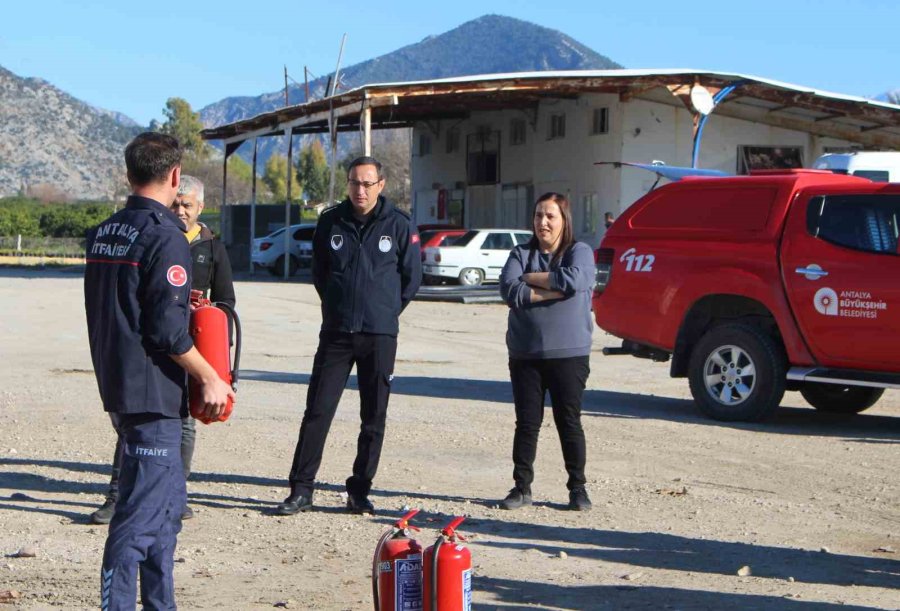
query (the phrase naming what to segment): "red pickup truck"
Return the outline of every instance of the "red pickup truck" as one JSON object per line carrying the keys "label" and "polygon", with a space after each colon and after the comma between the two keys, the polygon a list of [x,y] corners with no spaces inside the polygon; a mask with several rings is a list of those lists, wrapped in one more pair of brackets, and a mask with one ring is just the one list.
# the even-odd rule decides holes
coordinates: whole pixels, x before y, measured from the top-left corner
{"label": "red pickup truck", "polygon": [[771,416],[787,390],[797,390],[818,410],[855,414],[873,405],[887,388],[900,388],[900,256],[898,252],[898,225],[900,221],[900,184],[875,183],[866,179],[811,170],[786,170],[723,178],[687,178],[652,191],[630,206],[608,230],[597,252],[597,279],[593,302],[597,326],[623,339],[621,348],[606,348],[606,354],[627,354],[662,361],[671,360],[671,376],[688,378],[694,400],[702,412],[714,419],[756,421]]}

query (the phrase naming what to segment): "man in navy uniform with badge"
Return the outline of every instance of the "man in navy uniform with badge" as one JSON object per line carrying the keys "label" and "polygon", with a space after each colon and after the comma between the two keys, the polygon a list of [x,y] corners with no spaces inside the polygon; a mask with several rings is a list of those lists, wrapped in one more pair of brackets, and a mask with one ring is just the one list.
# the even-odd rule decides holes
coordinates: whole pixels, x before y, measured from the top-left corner
{"label": "man in navy uniform with badge", "polygon": [[323,213],[314,233],[312,271],[313,283],[322,301],[322,324],[297,445],[289,477],[291,493],[275,510],[279,515],[292,515],[312,508],[314,484],[329,429],[352,367],[356,364],[360,403],[361,423],[352,475],[346,482],[348,510],[355,513],[374,513],[374,507],[368,497],[380,458],[397,345],[400,314],[414,296],[421,282],[421,266],[419,237],[409,217],[381,195],[385,182],[381,164],[373,157],[359,157],[349,165],[348,199]]}
{"label": "man in navy uniform with badge", "polygon": [[180,181],[182,149],[175,137],[149,132],[138,135],[124,150],[128,178],[133,191],[124,208],[89,232],[86,246],[85,301],[90,349],[102,403],[123,436],[124,447],[119,495],[106,542],[101,575],[101,606],[103,610],[135,609],[138,571],[140,574],[142,605],[149,609],[174,609],[173,556],[186,498],[180,451],[181,418],[187,415],[187,373],[199,382],[207,415],[214,418],[222,412],[233,391],[197,351],[188,333],[191,259],[184,225],[169,208],[176,196]]}

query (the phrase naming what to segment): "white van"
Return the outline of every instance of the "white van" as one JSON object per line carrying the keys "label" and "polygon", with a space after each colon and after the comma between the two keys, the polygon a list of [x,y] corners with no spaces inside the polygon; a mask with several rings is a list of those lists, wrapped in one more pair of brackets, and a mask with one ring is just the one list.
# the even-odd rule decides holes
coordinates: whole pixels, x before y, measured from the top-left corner
{"label": "white van", "polygon": [[862,151],[849,153],[832,153],[823,155],[814,162],[813,169],[830,170],[837,173],[846,174],[867,178],[876,182],[900,182],[900,152],[876,152]]}

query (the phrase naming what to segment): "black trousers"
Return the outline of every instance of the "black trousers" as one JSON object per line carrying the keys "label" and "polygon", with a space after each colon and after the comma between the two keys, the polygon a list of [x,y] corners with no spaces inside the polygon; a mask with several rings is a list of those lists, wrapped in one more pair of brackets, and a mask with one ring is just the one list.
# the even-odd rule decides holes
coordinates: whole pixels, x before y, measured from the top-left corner
{"label": "black trousers", "polygon": [[583,394],[590,369],[588,356],[554,359],[509,359],[509,366],[515,406],[516,423],[513,447],[513,477],[517,487],[529,492],[534,478],[533,464],[536,455],[538,438],[544,414],[545,396],[549,390],[554,419],[560,440],[565,466],[568,476],[567,488],[571,489],[585,485],[586,444],[580,416]]}
{"label": "black trousers", "polygon": [[397,346],[396,337],[386,335],[322,331],[309,384],[306,405],[289,478],[293,491],[308,495],[312,493],[316,474],[320,466],[328,432],[352,367],[356,364],[358,385],[360,396],[360,414],[361,424],[357,442],[357,453],[351,476],[346,482],[347,492],[356,496],[367,496],[378,467],[384,436],[386,416]]}
{"label": "black trousers", "polygon": [[[189,415],[182,419],[182,433],[180,449],[185,481],[189,478],[196,437],[196,426],[194,418]],[[117,424],[118,420],[117,415],[110,413],[110,417],[117,436],[117,440],[114,453],[110,483],[107,495],[108,499],[117,500],[119,495],[119,482],[123,459],[124,447],[122,432]]]}

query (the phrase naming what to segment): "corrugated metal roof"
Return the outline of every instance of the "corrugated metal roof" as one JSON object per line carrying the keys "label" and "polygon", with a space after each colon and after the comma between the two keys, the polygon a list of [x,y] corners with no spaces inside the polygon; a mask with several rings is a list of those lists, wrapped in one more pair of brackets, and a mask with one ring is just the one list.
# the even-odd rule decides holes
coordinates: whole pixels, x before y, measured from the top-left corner
{"label": "corrugated metal roof", "polygon": [[208,140],[225,140],[230,146],[256,136],[275,135],[289,129],[294,133],[326,133],[329,116],[333,117],[339,131],[359,129],[361,109],[366,106],[372,110],[373,129],[407,127],[418,122],[465,117],[475,110],[536,109],[542,99],[573,97],[590,92],[616,93],[623,99],[645,99],[690,107],[688,92],[694,84],[701,84],[714,92],[731,85],[740,84],[733,94],[719,102],[714,114],[721,115],[889,148],[900,148],[900,105],[826,91],[744,74],[687,69],[624,69],[532,72],[489,74],[405,82],[368,84],[321,99],[281,108],[246,119],[204,130],[201,135]]}

